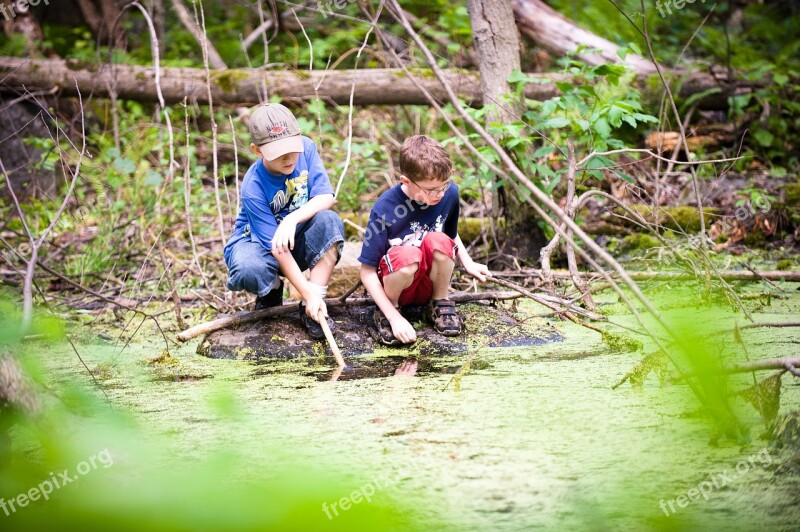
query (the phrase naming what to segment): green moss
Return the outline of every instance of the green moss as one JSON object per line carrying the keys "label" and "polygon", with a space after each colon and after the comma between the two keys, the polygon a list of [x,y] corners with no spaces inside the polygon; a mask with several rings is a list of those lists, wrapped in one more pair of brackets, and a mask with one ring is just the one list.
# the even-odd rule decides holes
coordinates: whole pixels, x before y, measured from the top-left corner
{"label": "green moss", "polygon": [[[649,205],[630,205],[629,208],[638,213],[649,222],[656,222],[668,229],[679,230],[690,232],[698,232],[700,229],[700,220],[699,211],[696,207],[686,206],[663,207],[653,210]],[[718,209],[705,207],[703,210],[705,215],[706,226],[708,226],[713,215],[718,213]],[[620,209],[615,209],[620,215],[625,213]]]}
{"label": "green moss", "polygon": [[69,59],[65,61],[65,66],[69,69],[75,71],[79,71],[86,70],[92,72],[96,72],[98,67],[96,63],[91,62],[83,60],[75,59]]}
{"label": "green moss", "polygon": [[755,229],[757,230],[748,231],[744,238],[744,242],[747,246],[752,247],[763,247],[766,242],[766,237],[761,230]]}
{"label": "green moss", "polygon": [[622,335],[608,332],[604,332],[601,334],[603,343],[613,351],[618,352],[635,352],[640,351],[643,347],[642,342],[638,340]]}
{"label": "green moss", "polygon": [[236,357],[238,360],[242,360],[252,355],[253,355],[254,351],[252,348],[248,347],[243,347],[245,348],[238,349],[235,351]]}
{"label": "green moss", "polygon": [[792,268],[793,264],[792,260],[788,259],[783,259],[778,262],[776,266],[776,269],[782,271],[789,270]]}
{"label": "green moss", "polygon": [[786,204],[789,206],[793,206],[795,209],[800,208],[800,183],[794,183],[785,185],[785,190]]}
{"label": "green moss", "polygon": [[180,363],[176,358],[172,357],[168,349],[165,348],[159,356],[152,358],[147,361],[147,364],[151,366],[172,366],[177,365]]}
{"label": "green moss", "polygon": [[249,74],[240,70],[230,69],[226,70],[211,71],[210,77],[212,84],[219,86],[224,92],[231,93],[237,92],[240,82],[250,78]]}
{"label": "green moss", "polygon": [[644,250],[660,246],[659,241],[651,235],[647,233],[636,233],[625,237],[624,237],[619,246],[619,251],[625,251]]}

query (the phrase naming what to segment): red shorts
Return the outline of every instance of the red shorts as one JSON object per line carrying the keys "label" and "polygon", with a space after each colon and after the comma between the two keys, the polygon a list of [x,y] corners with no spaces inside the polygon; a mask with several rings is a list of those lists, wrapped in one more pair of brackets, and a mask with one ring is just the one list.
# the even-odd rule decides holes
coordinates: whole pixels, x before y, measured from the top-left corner
{"label": "red shorts", "polygon": [[381,280],[387,275],[401,268],[414,264],[419,264],[411,285],[402,292],[399,299],[399,305],[423,305],[429,302],[432,296],[433,288],[430,273],[433,262],[434,251],[438,251],[455,260],[457,248],[455,241],[445,234],[440,232],[432,232],[425,235],[420,247],[408,245],[400,245],[391,247],[379,263],[378,275]]}

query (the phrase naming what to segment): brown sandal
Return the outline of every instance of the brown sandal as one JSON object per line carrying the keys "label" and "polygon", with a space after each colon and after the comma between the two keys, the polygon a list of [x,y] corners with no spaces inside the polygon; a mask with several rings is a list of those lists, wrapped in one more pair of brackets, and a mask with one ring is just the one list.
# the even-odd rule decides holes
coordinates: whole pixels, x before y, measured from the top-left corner
{"label": "brown sandal", "polygon": [[463,323],[460,317],[457,313],[455,303],[448,299],[441,299],[439,300],[432,300],[429,305],[430,315],[435,330],[439,333],[445,336],[457,336],[461,334],[463,330]]}

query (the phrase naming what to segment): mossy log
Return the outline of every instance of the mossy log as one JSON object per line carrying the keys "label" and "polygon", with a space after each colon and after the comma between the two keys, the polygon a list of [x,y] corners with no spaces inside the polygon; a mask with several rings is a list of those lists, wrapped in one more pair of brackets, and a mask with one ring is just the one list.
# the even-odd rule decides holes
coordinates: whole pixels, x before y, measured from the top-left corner
{"label": "mossy log", "polygon": [[[700,229],[700,219],[698,207],[689,206],[661,206],[655,209],[648,205],[638,204],[632,204],[627,207],[642,216],[648,223],[656,223],[664,228],[691,233],[697,233]],[[621,208],[615,208],[613,212],[617,215],[610,219],[615,224],[620,224],[629,227],[639,227],[634,222],[627,218],[627,214]],[[715,220],[715,216],[721,214],[721,209],[704,206],[703,211],[707,226],[710,220]],[[598,234],[605,234],[599,222],[595,228]],[[626,218],[619,217],[626,216]]]}
{"label": "mossy log", "polygon": [[[427,97],[401,69],[316,70],[310,73],[304,70],[288,71],[268,71],[261,69],[211,69],[209,76],[212,83],[208,91],[206,70],[202,68],[162,67],[160,81],[163,97],[167,103],[176,103],[187,99],[202,104],[208,103],[209,93],[215,102],[230,104],[257,104],[263,100],[263,87],[267,87],[271,95],[287,100],[305,101],[318,97],[337,104],[348,104],[354,82],[353,103],[357,105],[429,105]],[[115,91],[118,99],[158,102],[154,67],[120,64],[107,65],[72,59],[41,59],[0,57],[0,85],[17,91],[58,89],[62,95],[91,94],[95,97],[108,97],[111,90]],[[463,101],[472,106],[482,106],[483,99],[477,74],[471,71],[450,69],[445,72],[448,82]],[[530,74],[543,83],[528,83],[524,89],[526,98],[542,101],[560,95],[556,82],[573,82],[573,75],[559,73]],[[717,87],[719,83],[709,73],[693,72],[680,92],[683,96]],[[447,101],[446,90],[428,69],[416,69],[412,73],[426,90],[439,101]]]}

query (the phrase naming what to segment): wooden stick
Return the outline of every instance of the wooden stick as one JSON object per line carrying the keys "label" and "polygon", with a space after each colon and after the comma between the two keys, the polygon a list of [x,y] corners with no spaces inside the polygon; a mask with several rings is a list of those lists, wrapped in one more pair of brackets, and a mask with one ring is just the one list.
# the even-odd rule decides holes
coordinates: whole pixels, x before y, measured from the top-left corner
{"label": "wooden stick", "polygon": [[346,365],[340,351],[337,343],[327,322],[327,319],[322,309],[320,309],[318,316],[320,324],[336,361],[340,368],[344,368]]}
{"label": "wooden stick", "polygon": [[[298,311],[298,303],[291,304],[254,311],[246,311],[190,327],[177,335],[178,341],[185,342],[197,336],[215,331],[256,321],[268,317],[274,317]],[[516,299],[522,297],[518,292],[487,291],[479,293],[459,293],[451,294],[449,298],[457,303],[473,301],[493,301]],[[336,298],[326,298],[325,303],[328,308],[347,306],[357,306],[374,304],[373,299],[368,298],[354,298],[343,302]]]}

